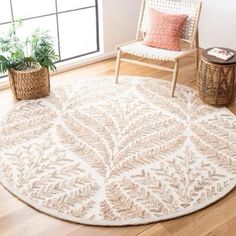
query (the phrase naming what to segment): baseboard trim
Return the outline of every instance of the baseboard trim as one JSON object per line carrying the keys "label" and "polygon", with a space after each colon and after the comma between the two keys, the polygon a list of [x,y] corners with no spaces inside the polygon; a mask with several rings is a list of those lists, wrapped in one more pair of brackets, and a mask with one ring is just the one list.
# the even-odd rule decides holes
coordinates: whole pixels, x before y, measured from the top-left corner
{"label": "baseboard trim", "polygon": [[[55,75],[59,74],[72,70],[76,69],[80,67],[96,63],[113,58],[116,56],[116,52],[114,50],[113,52],[102,54],[98,53],[97,56],[84,59],[77,62],[71,63],[64,65],[59,66],[55,72],[51,72],[50,75]],[[0,82],[0,91],[3,90],[10,88],[10,85],[8,77],[6,77],[3,82]]]}
{"label": "baseboard trim", "polygon": [[51,75],[54,75],[62,73],[79,68],[83,66],[89,65],[92,64],[106,60],[113,58],[116,56],[116,52],[114,50],[113,52],[102,54],[98,53],[98,55],[94,57],[84,59],[77,62],[73,62],[69,64],[65,65],[61,65],[57,70],[56,72],[52,72]]}
{"label": "baseboard trim", "polygon": [[4,80],[0,82],[0,91],[7,89],[10,87],[9,78],[7,77],[5,77],[0,80]]}

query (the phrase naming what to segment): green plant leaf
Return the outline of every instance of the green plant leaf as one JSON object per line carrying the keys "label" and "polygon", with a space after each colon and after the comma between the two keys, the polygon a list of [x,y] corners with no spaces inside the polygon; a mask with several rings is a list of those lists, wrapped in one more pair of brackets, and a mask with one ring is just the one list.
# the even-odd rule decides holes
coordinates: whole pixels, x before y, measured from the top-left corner
{"label": "green plant leaf", "polygon": [[[9,32],[6,36],[0,38],[0,73],[5,72],[11,68],[18,70],[25,70],[40,65],[47,68],[51,70],[56,70],[55,62],[58,60],[58,56],[55,51],[52,38],[48,31],[43,31],[39,29],[35,30],[32,35],[29,35],[25,41],[21,41],[17,34],[17,28],[23,23],[20,21],[12,22],[12,26]],[[24,54],[26,50],[26,55]]]}

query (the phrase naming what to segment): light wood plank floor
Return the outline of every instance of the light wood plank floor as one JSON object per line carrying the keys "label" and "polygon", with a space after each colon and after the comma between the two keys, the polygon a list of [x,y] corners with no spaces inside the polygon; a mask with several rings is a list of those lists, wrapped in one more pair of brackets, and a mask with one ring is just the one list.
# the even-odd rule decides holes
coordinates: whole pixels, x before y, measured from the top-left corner
{"label": "light wood plank floor", "polygon": [[[54,236],[65,236],[63,235],[74,236],[78,235],[81,236],[133,236],[137,235],[142,236],[168,236],[172,235],[189,236],[199,236],[201,235],[218,236],[222,235],[227,236],[232,236],[236,235],[236,189],[221,200],[205,209],[190,215],[176,219],[154,224],[140,226],[122,227],[98,227],[75,224],[56,219],[38,212],[17,199],[0,186],[0,236],[4,235],[31,236],[35,235]],[[79,84],[79,79],[83,77],[106,76],[113,76],[114,72],[115,60],[111,59],[106,61],[87,66],[68,72],[58,75],[52,77],[52,86],[76,80]],[[157,71],[152,69],[122,63],[121,70],[121,74],[130,75],[140,75],[171,80],[171,73]],[[193,58],[189,57],[181,61],[181,66],[178,83],[186,85],[195,88],[195,74],[194,70],[195,64]],[[15,102],[9,89],[0,92],[0,119],[5,115],[7,111],[11,109]],[[236,114],[236,104],[230,105],[230,110]]]}

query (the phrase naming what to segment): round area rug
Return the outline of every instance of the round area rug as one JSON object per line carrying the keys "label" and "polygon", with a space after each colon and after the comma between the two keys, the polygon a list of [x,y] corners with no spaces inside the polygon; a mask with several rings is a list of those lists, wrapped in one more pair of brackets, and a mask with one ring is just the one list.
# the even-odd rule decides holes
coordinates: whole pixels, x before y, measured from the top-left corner
{"label": "round area rug", "polygon": [[0,162],[1,182],[3,186],[20,199],[40,211],[62,219],[85,224],[118,226],[122,225],[143,224],[178,217],[198,210],[222,198],[236,186],[236,118],[227,108],[216,108],[203,104],[198,98],[195,92],[189,88],[178,85],[175,98],[170,97],[170,83],[152,78],[132,77],[120,77],[120,83],[116,85],[113,77],[78,80],[73,84],[54,89],[49,97],[37,100],[19,102],[3,121],[0,127]]}

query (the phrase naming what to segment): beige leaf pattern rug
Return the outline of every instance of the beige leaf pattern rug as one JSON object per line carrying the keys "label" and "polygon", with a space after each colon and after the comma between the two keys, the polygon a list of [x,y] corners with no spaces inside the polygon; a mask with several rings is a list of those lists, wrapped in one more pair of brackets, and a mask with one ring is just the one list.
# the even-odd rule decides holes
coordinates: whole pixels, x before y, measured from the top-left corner
{"label": "beige leaf pattern rug", "polygon": [[143,224],[178,217],[199,210],[218,200],[235,188],[236,182],[236,118],[227,108],[217,108],[203,104],[198,98],[194,90],[178,85],[175,98],[170,97],[170,83],[159,79],[127,76],[121,77],[119,85],[115,85],[113,77],[86,79],[79,79],[73,84],[55,88],[49,97],[37,100],[19,102],[0,124],[0,168],[2,185],[21,200],[44,213],[66,220],[84,224],[117,226],[124,225]]}

